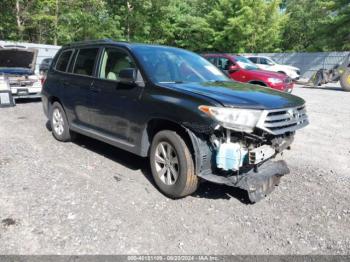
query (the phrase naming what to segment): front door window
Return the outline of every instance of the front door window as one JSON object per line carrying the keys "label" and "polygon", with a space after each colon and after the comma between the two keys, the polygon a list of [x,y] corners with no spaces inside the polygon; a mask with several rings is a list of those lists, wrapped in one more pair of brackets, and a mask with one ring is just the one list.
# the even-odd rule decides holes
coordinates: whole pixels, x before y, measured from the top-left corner
{"label": "front door window", "polygon": [[105,79],[117,81],[119,80],[119,75],[121,71],[121,70],[129,68],[136,68],[134,61],[131,58],[127,53],[121,50],[114,48],[107,48],[104,52],[102,59],[99,75],[100,78]]}

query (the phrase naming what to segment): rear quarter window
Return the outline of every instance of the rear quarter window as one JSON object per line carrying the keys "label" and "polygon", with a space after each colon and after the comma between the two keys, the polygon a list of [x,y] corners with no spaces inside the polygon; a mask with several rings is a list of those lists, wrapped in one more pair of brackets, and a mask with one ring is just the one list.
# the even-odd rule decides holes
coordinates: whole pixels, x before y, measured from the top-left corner
{"label": "rear quarter window", "polygon": [[68,51],[63,51],[60,55],[57,62],[55,67],[57,71],[66,72],[67,68],[67,67],[69,63],[70,58],[73,52],[74,51],[70,50]]}
{"label": "rear quarter window", "polygon": [[92,76],[93,74],[94,68],[96,61],[99,49],[97,48],[87,48],[85,49],[80,49],[78,54],[76,60],[73,71],[73,73],[81,75]]}

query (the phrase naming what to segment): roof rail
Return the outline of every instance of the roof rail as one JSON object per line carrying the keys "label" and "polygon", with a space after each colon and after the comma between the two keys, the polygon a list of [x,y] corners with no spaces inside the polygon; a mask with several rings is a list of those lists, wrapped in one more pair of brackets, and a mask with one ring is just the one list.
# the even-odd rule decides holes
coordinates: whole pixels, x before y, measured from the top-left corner
{"label": "roof rail", "polygon": [[66,46],[70,46],[83,45],[105,43],[123,42],[128,42],[126,41],[115,41],[111,39],[106,38],[106,39],[91,40],[79,41],[70,43],[65,45]]}

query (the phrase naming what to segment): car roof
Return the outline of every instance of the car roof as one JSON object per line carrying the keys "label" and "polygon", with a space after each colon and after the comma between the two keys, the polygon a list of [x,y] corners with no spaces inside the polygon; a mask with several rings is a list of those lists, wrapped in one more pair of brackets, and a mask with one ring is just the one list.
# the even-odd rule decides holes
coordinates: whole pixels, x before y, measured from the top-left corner
{"label": "car roof", "polygon": [[244,57],[250,58],[254,58],[252,57],[258,58],[262,58],[271,59],[271,58],[267,56],[257,55],[247,55]]}
{"label": "car roof", "polygon": [[73,42],[65,45],[61,49],[78,48],[86,46],[90,46],[107,45],[105,44],[120,46],[126,47],[130,49],[133,47],[137,46],[160,47],[177,48],[175,47],[163,45],[153,44],[138,43],[125,41],[116,41],[109,39],[101,39],[97,40],[89,40],[77,42]]}

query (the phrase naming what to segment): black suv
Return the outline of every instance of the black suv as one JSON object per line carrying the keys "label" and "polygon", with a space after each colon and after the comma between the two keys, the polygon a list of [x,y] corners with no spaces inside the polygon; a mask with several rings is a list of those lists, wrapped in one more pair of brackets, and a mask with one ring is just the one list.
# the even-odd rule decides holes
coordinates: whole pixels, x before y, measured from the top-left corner
{"label": "black suv", "polygon": [[73,131],[108,143],[143,157],[149,157],[153,177],[160,190],[169,197],[176,198],[183,197],[192,193],[197,189],[200,179],[242,188],[247,190],[251,201],[256,202],[273,189],[281,176],[289,172],[285,162],[272,160],[277,154],[290,147],[295,131],[307,125],[308,121],[303,99],[293,95],[254,85],[235,82],[229,79],[213,65],[201,56],[185,50],[171,47],[102,40],[69,44],[63,47],[54,58],[42,91],[42,97],[44,112],[50,121],[54,137],[60,141],[70,141]]}

